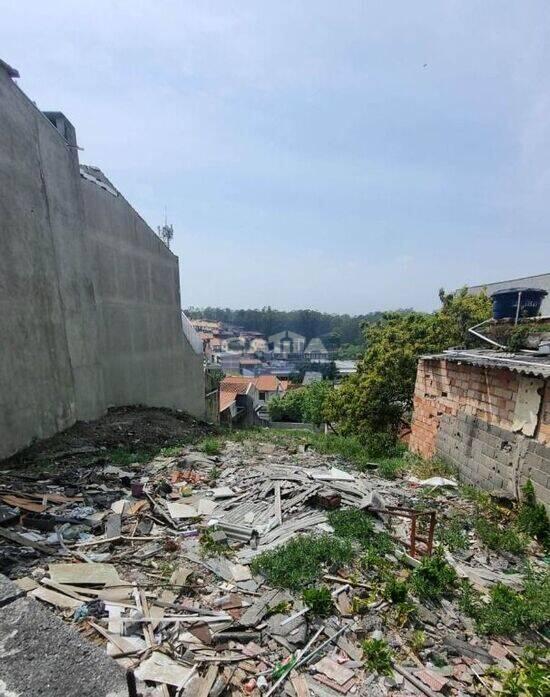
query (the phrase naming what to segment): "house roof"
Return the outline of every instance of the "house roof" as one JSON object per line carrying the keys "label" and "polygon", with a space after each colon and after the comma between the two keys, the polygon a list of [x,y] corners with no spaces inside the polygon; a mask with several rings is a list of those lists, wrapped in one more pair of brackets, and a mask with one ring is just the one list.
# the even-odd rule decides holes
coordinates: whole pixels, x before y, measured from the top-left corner
{"label": "house roof", "polygon": [[237,394],[246,394],[253,382],[250,378],[239,376],[225,376],[220,384],[220,400],[219,411],[221,412],[228,408],[236,399]]}
{"label": "house roof", "polygon": [[277,391],[278,387],[279,388],[283,389],[281,382],[276,376],[272,375],[261,375],[255,379],[255,385],[258,391],[265,392]]}
{"label": "house roof", "polygon": [[498,351],[478,349],[470,350],[449,350],[442,353],[422,356],[423,359],[430,359],[444,360],[483,367],[488,367],[505,369],[522,374],[537,377],[550,378],[550,356],[546,356],[530,354],[517,354]]}
{"label": "house roof", "polygon": [[285,339],[300,340],[305,342],[305,337],[295,332],[289,330],[285,330],[269,336],[269,342],[275,342],[281,339]]}
{"label": "house roof", "polygon": [[305,350],[305,353],[328,353],[328,352],[321,339],[317,337],[311,339],[308,344]]}

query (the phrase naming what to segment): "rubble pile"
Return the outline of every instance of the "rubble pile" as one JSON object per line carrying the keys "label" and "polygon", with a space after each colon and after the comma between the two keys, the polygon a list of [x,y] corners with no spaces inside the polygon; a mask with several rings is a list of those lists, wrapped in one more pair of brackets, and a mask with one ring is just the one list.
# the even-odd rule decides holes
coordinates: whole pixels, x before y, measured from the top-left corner
{"label": "rubble pile", "polygon": [[[451,479],[385,481],[372,472],[359,473],[337,456],[320,455],[304,445],[227,441],[217,456],[187,446],[145,462],[119,466],[107,463],[29,473],[11,469],[0,472],[0,565],[26,593],[47,605],[77,627],[84,637],[105,644],[107,652],[127,670],[130,695],[286,695],[332,697],[349,694],[490,694],[486,674],[491,665],[509,668],[520,648],[511,641],[482,638],[454,600],[406,597],[403,583],[431,550],[434,530],[427,524],[454,508],[461,517],[471,514],[471,504],[461,499]],[[324,563],[314,594],[270,583],[254,563],[301,536],[334,535],[334,512],[354,509],[367,518],[375,534],[394,541],[376,556],[369,540],[350,537],[355,559],[344,565]],[[445,557],[458,574],[483,591],[499,580],[515,588],[522,585],[520,569],[513,558],[487,554],[472,537],[467,550]]]}

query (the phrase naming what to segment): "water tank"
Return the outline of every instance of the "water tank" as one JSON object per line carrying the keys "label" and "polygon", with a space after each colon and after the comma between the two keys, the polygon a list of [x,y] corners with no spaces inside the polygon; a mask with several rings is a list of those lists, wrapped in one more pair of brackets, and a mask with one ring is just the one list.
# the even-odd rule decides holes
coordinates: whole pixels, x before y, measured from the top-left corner
{"label": "water tank", "polygon": [[[541,305],[544,298],[547,294],[547,290],[534,288],[509,288],[496,291],[490,295],[493,305],[493,318],[497,320],[502,319],[531,317],[535,317],[539,314]],[[517,313],[518,303],[519,301],[519,316]]]}

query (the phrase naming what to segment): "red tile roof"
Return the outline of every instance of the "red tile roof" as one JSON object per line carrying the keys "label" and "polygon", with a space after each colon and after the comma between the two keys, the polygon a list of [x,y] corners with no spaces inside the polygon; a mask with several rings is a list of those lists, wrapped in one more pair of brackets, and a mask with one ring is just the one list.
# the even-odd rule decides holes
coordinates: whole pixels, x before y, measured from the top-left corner
{"label": "red tile roof", "polygon": [[277,391],[278,387],[282,389],[282,385],[280,381],[276,376],[270,375],[261,375],[255,379],[255,385],[258,391],[265,392],[272,392]]}

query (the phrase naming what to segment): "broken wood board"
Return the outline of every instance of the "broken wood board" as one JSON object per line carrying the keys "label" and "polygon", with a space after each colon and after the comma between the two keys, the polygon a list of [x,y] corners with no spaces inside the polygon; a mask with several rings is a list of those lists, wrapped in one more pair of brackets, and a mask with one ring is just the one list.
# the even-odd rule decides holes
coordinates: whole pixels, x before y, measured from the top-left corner
{"label": "broken wood board", "polygon": [[182,687],[190,677],[194,671],[182,665],[159,651],[154,651],[148,659],[142,662],[135,671],[135,676],[140,680],[166,684],[176,687]]}
{"label": "broken wood board", "polygon": [[44,587],[38,587],[29,593],[32,597],[37,598],[47,603],[66,610],[67,608],[74,609],[80,607],[84,602],[75,599],[63,594]]}

